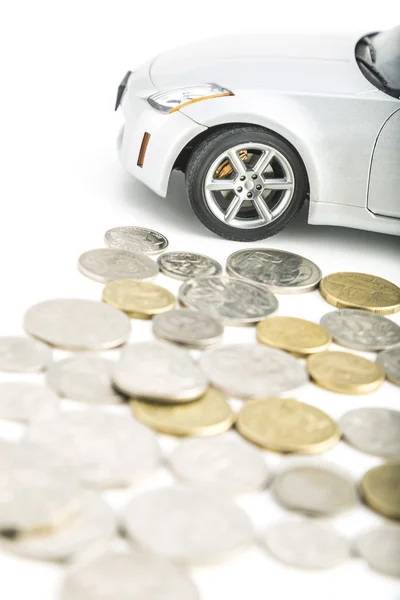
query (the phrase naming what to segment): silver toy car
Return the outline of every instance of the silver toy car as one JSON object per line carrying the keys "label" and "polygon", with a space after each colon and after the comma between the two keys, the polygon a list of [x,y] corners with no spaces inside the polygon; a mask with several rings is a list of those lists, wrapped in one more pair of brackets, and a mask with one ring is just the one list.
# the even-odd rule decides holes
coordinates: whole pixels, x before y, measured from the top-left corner
{"label": "silver toy car", "polygon": [[254,35],[247,37],[223,37],[196,43],[160,55],[134,72],[128,72],[119,88],[116,109],[121,104],[126,122],[118,139],[121,162],[129,172],[161,196],[165,198],[171,171],[176,168],[185,172],[189,199],[196,215],[209,230],[229,239],[247,241],[262,239],[277,233],[293,219],[309,195],[309,223],[339,225],[400,235],[400,25],[390,30],[366,35],[314,37],[310,36]]}

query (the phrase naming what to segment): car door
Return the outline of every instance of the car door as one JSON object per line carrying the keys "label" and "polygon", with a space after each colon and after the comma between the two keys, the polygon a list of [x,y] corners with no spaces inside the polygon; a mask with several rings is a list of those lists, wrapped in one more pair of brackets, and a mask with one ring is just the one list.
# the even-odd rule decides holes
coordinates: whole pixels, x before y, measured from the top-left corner
{"label": "car door", "polygon": [[400,218],[400,102],[399,109],[392,114],[383,126],[378,136],[372,158],[368,196],[368,209],[376,214],[391,217]]}

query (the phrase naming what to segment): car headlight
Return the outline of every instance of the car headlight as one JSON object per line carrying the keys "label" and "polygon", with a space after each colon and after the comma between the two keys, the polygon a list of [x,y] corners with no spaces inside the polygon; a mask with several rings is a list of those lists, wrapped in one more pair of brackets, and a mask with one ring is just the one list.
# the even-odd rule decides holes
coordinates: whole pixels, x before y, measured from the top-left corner
{"label": "car headlight", "polygon": [[224,96],[231,96],[235,95],[231,91],[216,84],[209,83],[184,87],[157,93],[148,98],[148,101],[153,107],[162,112],[171,113],[178,111],[183,107],[193,103],[208,99],[216,98]]}

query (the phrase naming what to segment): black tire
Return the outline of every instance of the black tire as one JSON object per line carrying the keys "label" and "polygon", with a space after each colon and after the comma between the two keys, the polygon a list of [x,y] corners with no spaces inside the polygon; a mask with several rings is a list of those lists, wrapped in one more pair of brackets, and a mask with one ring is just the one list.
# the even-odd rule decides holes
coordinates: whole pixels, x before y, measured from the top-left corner
{"label": "black tire", "polygon": [[[227,239],[238,241],[249,242],[263,239],[273,236],[283,229],[299,212],[308,194],[308,179],[303,163],[294,149],[280,136],[261,127],[260,126],[233,126],[221,129],[216,132],[212,133],[193,150],[186,168],[186,182],[189,199],[194,212],[200,221],[210,230],[216,234]],[[225,150],[236,145],[248,142],[256,142],[268,144],[280,151],[289,162],[295,176],[295,188],[290,204],[286,209],[277,219],[266,225],[255,229],[241,229],[222,222],[212,213],[206,203],[204,191],[204,184],[207,172],[214,161]]]}

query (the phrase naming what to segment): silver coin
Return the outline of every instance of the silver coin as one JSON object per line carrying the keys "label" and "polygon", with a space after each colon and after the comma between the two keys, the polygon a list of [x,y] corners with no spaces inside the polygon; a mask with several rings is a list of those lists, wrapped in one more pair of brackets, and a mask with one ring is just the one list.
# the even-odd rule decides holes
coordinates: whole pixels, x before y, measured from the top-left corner
{"label": "silver coin", "polygon": [[155,554],[174,561],[185,563],[206,563],[220,558],[239,550],[251,542],[253,534],[251,523],[246,514],[235,505],[215,494],[196,489],[169,487],[149,491],[136,496],[128,505],[125,511],[124,526],[128,535],[145,548]]}
{"label": "silver coin", "polygon": [[15,372],[39,372],[45,370],[52,361],[52,353],[50,348],[44,343],[29,338],[19,337],[0,337],[0,371]]}
{"label": "silver coin", "polygon": [[267,317],[277,310],[278,304],[276,297],[262,286],[251,282],[220,276],[222,277],[203,277],[189,280],[183,283],[179,291],[179,299],[182,304],[190,308],[209,315],[227,324],[234,325],[251,325]]}
{"label": "silver coin", "polygon": [[310,521],[282,521],[269,527],[265,535],[264,542],[267,549],[273,556],[282,562],[293,566],[308,569],[327,569],[335,567],[349,558],[350,554],[350,546],[347,540],[333,529]]}
{"label": "silver coin", "polygon": [[85,550],[107,542],[116,534],[117,525],[115,516],[106,502],[99,496],[92,492],[84,492],[81,497],[81,503],[80,508],[76,515],[61,526],[49,532],[43,532],[39,535],[31,535],[11,540],[0,540],[0,548],[21,556],[42,560],[52,560],[56,561],[67,560]]}
{"label": "silver coin", "polygon": [[388,380],[396,385],[400,386],[400,347],[389,350],[383,352],[379,354],[377,358],[377,362],[383,370]]}
{"label": "silver coin", "polygon": [[317,288],[322,277],[320,269],[311,261],[299,255],[285,251],[269,248],[256,248],[237,251],[229,256],[227,260],[227,272],[233,276],[250,280],[265,286],[271,291],[282,294],[295,294],[309,292]]}
{"label": "silver coin", "polygon": [[242,398],[275,396],[302,386],[309,380],[306,370],[302,363],[288,354],[282,351],[255,344],[239,344],[222,346],[218,348],[206,351],[200,358],[199,365],[213,385],[230,395]]}
{"label": "silver coin", "polygon": [[301,464],[291,467],[278,474],[274,482],[273,489],[276,497],[282,505],[289,509],[308,513],[314,516],[334,514],[353,507],[357,502],[357,496],[354,484],[349,477],[332,468],[322,466]]}
{"label": "silver coin", "polygon": [[379,351],[394,347],[400,344],[400,327],[395,323],[384,316],[363,310],[349,309],[343,309],[330,312],[323,316],[320,322],[322,326],[328,330],[336,343],[349,348],[364,351]]}
{"label": "silver coin", "polygon": [[33,306],[25,313],[24,322],[24,328],[30,334],[54,346],[70,350],[104,350],[124,344],[129,338],[131,330],[130,320],[124,313],[104,303],[89,300],[73,299],[56,299],[42,302]]}
{"label": "silver coin", "polygon": [[128,486],[150,474],[158,467],[160,459],[160,451],[155,434],[144,426],[121,415],[107,413],[94,409],[86,409],[81,411],[70,411],[62,413],[58,418],[34,423],[28,431],[28,440],[51,452],[55,451],[62,456],[65,461],[79,476],[83,484],[94,487],[104,488]]}
{"label": "silver coin", "polygon": [[82,274],[96,281],[104,283],[117,280],[126,279],[132,279],[141,280],[154,277],[158,274],[159,270],[156,262],[146,255],[127,251],[107,248],[101,248],[88,251],[82,254],[79,258],[78,267]]}
{"label": "silver coin", "polygon": [[15,421],[28,422],[52,417],[59,411],[59,400],[55,394],[49,389],[39,384],[24,382],[5,382],[0,384],[0,419],[15,420]]}
{"label": "silver coin", "polygon": [[105,235],[105,243],[108,247],[123,250],[153,255],[165,250],[168,246],[168,240],[164,235],[150,229],[133,226],[122,226],[113,228],[107,231]]}
{"label": "silver coin", "polygon": [[[115,363],[99,356],[92,356],[78,355],[78,356],[67,358],[56,362],[51,365],[46,374],[48,384],[59,396],[92,404],[111,404],[120,403],[122,399],[121,395],[114,389],[111,383],[111,376]],[[0,389],[0,400],[1,398],[1,387]]]}
{"label": "silver coin", "polygon": [[190,355],[188,351],[162,342],[155,342],[143,342],[126,346],[122,352],[119,360],[116,364],[113,377],[114,385],[127,396],[154,399],[164,402],[185,402],[197,399],[207,391],[208,381]]}
{"label": "silver coin", "polygon": [[211,439],[190,439],[180,443],[169,456],[168,464],[174,474],[188,483],[200,484],[211,488],[212,490],[236,494],[252,491],[265,487],[269,479],[269,470],[261,452],[240,439],[235,439],[225,436],[219,436]]}
{"label": "silver coin", "polygon": [[381,526],[375,528],[360,535],[356,541],[356,548],[361,557],[366,561],[369,567],[381,573],[396,577],[400,577],[400,527],[396,526]]}
{"label": "silver coin", "polygon": [[152,321],[153,327],[153,332],[156,337],[192,348],[204,348],[216,344],[221,340],[223,333],[223,327],[221,323],[212,317],[208,315],[186,309],[178,309],[165,312],[155,316]]}
{"label": "silver coin", "polygon": [[219,275],[222,271],[221,265],[215,260],[207,256],[197,253],[181,251],[163,253],[157,260],[160,271],[164,274],[173,278],[181,280],[198,277]]}
{"label": "silver coin", "polygon": [[339,421],[340,428],[344,438],[347,442],[363,452],[374,455],[386,458],[400,458],[400,411],[377,407],[373,408],[363,408],[355,409],[344,414]]}
{"label": "silver coin", "polygon": [[61,600],[116,600],[199,600],[199,595],[194,585],[182,569],[163,560],[135,548],[130,551],[108,551],[90,561],[74,566],[66,573],[61,592]]}

